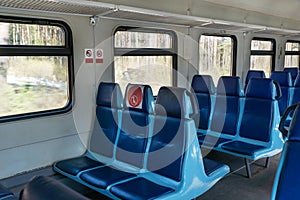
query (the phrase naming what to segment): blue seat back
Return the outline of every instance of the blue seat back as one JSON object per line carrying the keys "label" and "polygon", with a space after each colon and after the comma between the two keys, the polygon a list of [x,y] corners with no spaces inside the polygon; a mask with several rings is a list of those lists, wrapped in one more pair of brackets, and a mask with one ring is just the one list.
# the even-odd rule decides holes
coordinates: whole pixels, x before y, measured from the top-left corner
{"label": "blue seat back", "polygon": [[299,183],[300,177],[299,170],[300,164],[299,160],[300,148],[300,109],[299,104],[296,109],[289,129],[288,138],[285,144],[278,167],[274,182],[272,195],[272,199],[280,200],[291,199],[300,199],[299,187],[300,181]]}
{"label": "blue seat back", "polygon": [[293,91],[293,95],[292,99],[291,104],[295,104],[300,102],[300,74],[299,74],[296,79],[294,83]]}
{"label": "blue seat back", "polygon": [[154,123],[154,131],[149,151],[147,168],[151,171],[179,182],[182,178],[182,171],[185,152],[186,136],[188,133],[186,126],[187,120],[191,121],[189,117],[195,110],[190,100],[191,94],[184,88],[162,87],[159,91],[157,98],[155,109],[156,113]]}
{"label": "blue seat back", "polygon": [[215,95],[215,88],[212,77],[209,75],[195,75],[193,78],[191,86],[191,91],[195,94],[198,105],[199,122],[197,126],[200,129],[207,130],[211,113],[212,105],[211,95]]}
{"label": "blue seat back", "polygon": [[154,100],[151,87],[147,85],[139,85],[129,84],[126,89],[126,92],[124,96],[124,109],[122,113],[122,120],[120,134],[117,144],[116,155],[116,159],[130,164],[140,168],[143,168],[144,156],[146,149],[149,133],[150,124],[151,120],[150,119],[153,114],[154,106]]}
{"label": "blue seat back", "polygon": [[289,72],[290,72],[293,84],[294,82],[297,77],[299,73],[299,68],[295,67],[287,67],[289,68],[284,68],[284,70],[282,71]]}
{"label": "blue seat back", "polygon": [[239,116],[240,106],[240,97],[244,96],[241,81],[239,77],[225,76],[221,76],[218,82],[216,95],[216,101],[212,117],[211,130],[214,131],[224,133],[224,134],[235,135],[237,131],[237,124]]}
{"label": "blue seat back", "polygon": [[116,139],[118,128],[118,119],[119,121],[118,111],[120,111],[122,107],[122,101],[123,99],[119,85],[116,83],[111,83],[101,82],[99,85],[97,94],[96,103],[96,119],[94,129],[90,141],[89,147],[91,152],[93,152],[109,157],[113,157],[114,146]]}
{"label": "blue seat back", "polygon": [[245,90],[251,78],[255,77],[258,78],[264,78],[266,77],[264,71],[260,70],[248,70],[245,81],[245,88],[244,86]]}
{"label": "blue seat back", "polygon": [[277,94],[276,90],[276,86],[272,79],[264,78],[252,78],[249,82],[246,92],[245,96],[245,101],[244,110],[242,116],[241,123],[239,131],[239,135],[242,137],[256,140],[264,142],[268,142],[270,139],[270,133],[271,135],[276,106],[278,107],[276,100]]}
{"label": "blue seat back", "polygon": [[282,95],[280,99],[278,100],[279,106],[280,115],[282,115],[286,109],[290,104],[290,98],[291,93],[292,81],[291,74],[288,72],[278,71],[274,71],[273,73],[272,71],[270,78],[275,81],[279,83],[281,90]]}

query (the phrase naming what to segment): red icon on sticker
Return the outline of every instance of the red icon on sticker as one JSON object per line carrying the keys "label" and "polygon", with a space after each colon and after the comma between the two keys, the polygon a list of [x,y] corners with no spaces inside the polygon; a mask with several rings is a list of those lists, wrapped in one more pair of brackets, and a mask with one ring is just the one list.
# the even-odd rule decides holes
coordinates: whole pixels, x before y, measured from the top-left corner
{"label": "red icon on sticker", "polygon": [[136,107],[140,106],[140,105],[142,101],[142,89],[140,87],[136,86],[132,86],[128,91],[128,99],[127,99],[130,106],[132,106],[133,108],[137,108]]}

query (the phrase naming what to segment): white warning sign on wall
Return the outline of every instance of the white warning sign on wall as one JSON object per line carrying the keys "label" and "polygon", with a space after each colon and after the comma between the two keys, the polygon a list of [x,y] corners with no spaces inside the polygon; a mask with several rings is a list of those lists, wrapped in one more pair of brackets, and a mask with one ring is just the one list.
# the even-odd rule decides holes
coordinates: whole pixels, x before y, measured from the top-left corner
{"label": "white warning sign on wall", "polygon": [[96,63],[103,63],[103,49],[96,49]]}
{"label": "white warning sign on wall", "polygon": [[86,49],[84,50],[85,56],[85,63],[93,63],[94,54],[93,56],[94,53],[94,50],[92,49]]}

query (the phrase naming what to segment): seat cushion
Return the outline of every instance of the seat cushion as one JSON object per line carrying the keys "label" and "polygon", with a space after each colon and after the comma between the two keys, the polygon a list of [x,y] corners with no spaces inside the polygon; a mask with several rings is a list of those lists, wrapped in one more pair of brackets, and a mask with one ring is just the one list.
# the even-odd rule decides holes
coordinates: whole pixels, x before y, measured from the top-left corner
{"label": "seat cushion", "polygon": [[221,163],[213,160],[211,160],[207,158],[203,158],[203,162],[205,170],[206,175],[208,176],[215,171],[225,166],[224,165],[224,164]]}
{"label": "seat cushion", "polygon": [[237,153],[246,155],[253,156],[256,151],[266,148],[263,146],[251,144],[245,142],[239,141],[233,141],[222,145],[221,148],[229,151]]}
{"label": "seat cushion", "polygon": [[75,176],[80,172],[84,170],[100,166],[104,165],[103,163],[93,160],[85,156],[81,157],[73,158],[57,162],[56,165],[56,167],[65,172]]}
{"label": "seat cushion", "polygon": [[8,190],[8,189],[1,185],[0,186],[0,198],[12,195],[14,194]]}
{"label": "seat cushion", "polygon": [[129,173],[112,168],[107,166],[108,167],[99,168],[85,172],[80,175],[80,178],[89,184],[94,186],[97,187],[104,189],[108,186],[114,183],[131,178],[135,176],[134,174]]}
{"label": "seat cushion", "polygon": [[229,139],[218,137],[213,136],[209,135],[200,135],[202,136],[198,136],[198,140],[200,145],[204,145],[209,146],[216,147],[223,143],[230,141],[232,140],[230,139]]}
{"label": "seat cushion", "polygon": [[137,178],[120,184],[118,184],[110,188],[111,193],[118,197],[122,199],[135,200],[150,199],[154,199],[160,196],[174,192],[174,190],[170,188],[159,185],[148,180],[144,178]]}

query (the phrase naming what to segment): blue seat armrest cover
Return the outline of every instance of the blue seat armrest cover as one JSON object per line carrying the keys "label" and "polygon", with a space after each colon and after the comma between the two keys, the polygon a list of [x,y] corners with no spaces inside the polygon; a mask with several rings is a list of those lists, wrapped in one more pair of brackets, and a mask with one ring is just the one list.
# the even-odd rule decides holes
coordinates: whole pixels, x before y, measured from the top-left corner
{"label": "blue seat armrest cover", "polygon": [[87,198],[75,191],[69,188],[63,184],[49,177],[39,176],[38,176],[25,185],[24,189],[21,191],[20,196],[20,200],[62,200],[71,199],[82,200],[86,200],[89,198]]}
{"label": "blue seat armrest cover", "polygon": [[163,195],[168,194],[175,191],[173,189],[160,185],[159,185],[144,178],[143,177],[139,177],[139,178],[134,179],[111,187],[110,189],[111,193],[118,197],[122,199],[131,200],[154,199]]}
{"label": "blue seat armrest cover", "polygon": [[87,171],[88,172],[83,172],[80,176],[81,179],[89,184],[99,188],[105,189],[106,188],[110,185],[117,182],[125,180],[131,178],[135,177],[136,175],[115,169],[108,166],[100,168],[99,168]]}
{"label": "blue seat armrest cover", "polygon": [[104,164],[100,162],[93,160],[86,156],[81,156],[83,157],[78,157],[65,160],[57,162],[54,166],[59,169],[66,173],[70,174],[74,176],[75,176],[80,172],[84,170],[85,170],[101,166],[105,165]]}
{"label": "blue seat armrest cover", "polygon": [[240,141],[234,141],[221,145],[222,150],[223,149],[226,150],[240,154],[251,156],[252,156],[256,153],[255,152],[266,148],[266,147],[258,145],[248,143]]}

